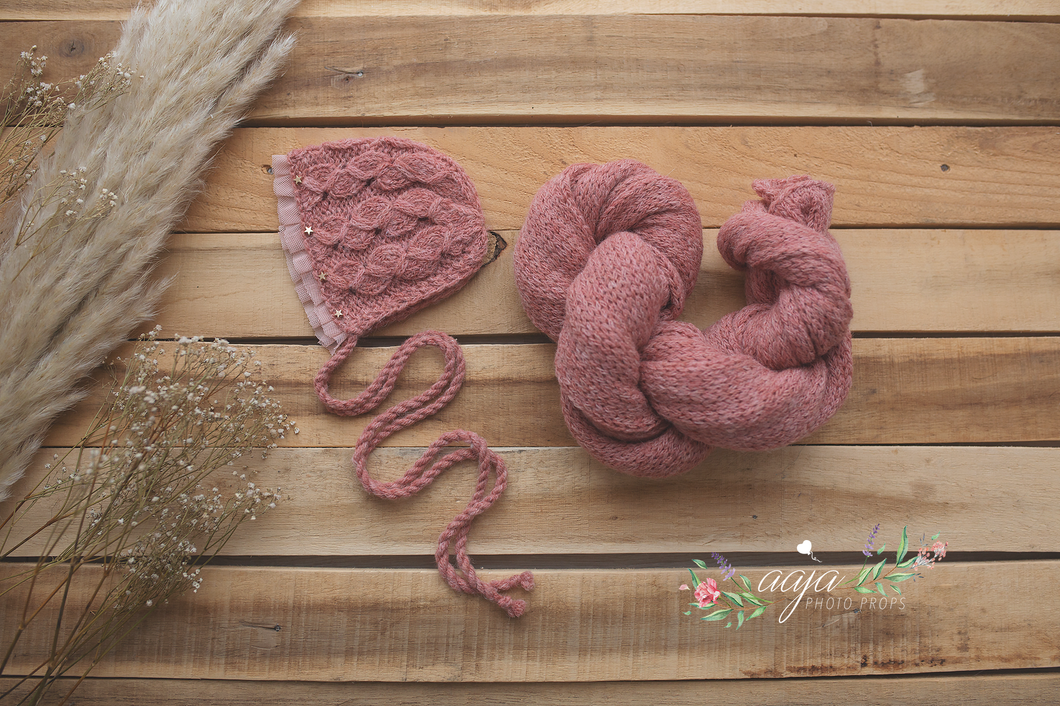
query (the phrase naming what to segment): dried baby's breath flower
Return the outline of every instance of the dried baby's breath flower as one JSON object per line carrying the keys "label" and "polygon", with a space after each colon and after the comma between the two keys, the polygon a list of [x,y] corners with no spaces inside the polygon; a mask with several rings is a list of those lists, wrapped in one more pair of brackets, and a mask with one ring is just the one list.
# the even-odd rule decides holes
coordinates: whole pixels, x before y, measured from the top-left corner
{"label": "dried baby's breath flower", "polygon": [[[127,90],[131,84],[131,73],[110,54],[101,58],[89,73],[74,81],[56,84],[41,80],[48,57],[36,55],[37,46],[33,46],[30,50],[22,52],[14,75],[5,87],[0,99],[5,129],[0,141],[0,211],[26,186],[35,169],[37,159],[58,132],[67,116],[73,111],[88,112],[95,110]],[[45,203],[54,202],[69,206],[46,219],[26,219],[26,225],[14,236],[20,244],[47,228],[52,218],[76,219],[97,217],[116,204],[117,195],[105,188],[97,195],[83,194],[88,182],[84,178],[85,168],[73,165],[59,172],[60,178],[48,188],[34,195],[35,203],[30,205],[29,211],[42,210]],[[90,208],[84,209],[87,197]]]}
{"label": "dried baby's breath flower", "polygon": [[[149,612],[181,592],[202,586],[201,566],[214,557],[241,524],[275,508],[281,493],[247,480],[246,468],[225,482],[217,472],[248,451],[273,447],[293,426],[260,379],[260,369],[250,365],[252,355],[221,340],[203,341],[195,336],[167,344],[168,356],[154,333],[144,336],[126,361],[124,378],[118,381],[81,444],[53,462],[53,472],[0,522],[0,557],[9,557],[32,538],[48,537],[37,564],[21,573],[7,574],[0,581],[0,597],[11,593],[31,606],[25,615],[36,615],[37,607],[57,600],[58,591],[33,590],[39,578],[49,576],[70,587],[89,585],[88,592],[97,596],[79,615],[60,617],[60,626],[38,626],[61,635],[52,651],[29,678],[44,688],[83,659],[89,668]],[[46,503],[51,515],[43,527],[23,527],[20,522],[34,506]],[[0,664],[2,675],[17,642],[33,621],[23,621]]]}

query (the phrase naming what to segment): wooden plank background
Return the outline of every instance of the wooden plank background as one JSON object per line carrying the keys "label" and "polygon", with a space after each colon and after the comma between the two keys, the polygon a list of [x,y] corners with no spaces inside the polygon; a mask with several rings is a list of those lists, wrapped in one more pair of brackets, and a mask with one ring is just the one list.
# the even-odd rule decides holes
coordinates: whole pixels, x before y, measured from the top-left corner
{"label": "wooden plank background", "polygon": [[[494,607],[484,608],[472,600],[456,602],[434,570],[214,568],[194,599],[161,608],[133,639],[122,643],[96,671],[97,676],[328,681],[387,681],[550,682],[862,675],[1004,669],[1017,657],[1023,667],[1051,667],[1060,646],[1060,615],[1053,611],[1026,619],[1038,606],[1038,595],[1018,589],[1023,582],[1050,586],[1060,579],[1060,562],[1039,561],[1022,563],[994,562],[998,575],[991,587],[1006,598],[987,610],[966,610],[967,586],[975,584],[981,567],[957,562],[903,589],[906,608],[870,609],[866,600],[864,611],[797,608],[785,624],[771,618],[751,620],[738,632],[685,617],[688,595],[676,589],[689,575],[682,569],[537,570],[532,611],[515,621]],[[27,638],[23,649],[33,655],[52,640],[44,631]],[[32,667],[32,657],[15,657],[20,668]],[[73,592],[69,606],[83,605],[85,597]],[[502,572],[484,572],[484,579],[504,578]]]}
{"label": "wooden plank background", "polygon": [[[284,487],[285,503],[238,533],[200,591],[161,609],[79,689],[78,704],[248,703],[704,703],[1050,703],[1060,687],[1059,603],[1052,588],[1060,578],[1060,114],[1060,6],[1053,0],[990,3],[982,0],[896,0],[862,5],[834,0],[438,1],[306,0],[288,23],[300,41],[286,74],[258,100],[247,123],[227,141],[156,273],[173,280],[157,318],[165,334],[223,336],[253,347],[300,433],[252,468],[263,485]],[[550,343],[528,323],[514,287],[511,249],[535,190],[570,163],[636,158],[687,185],[703,217],[705,257],[684,317],[702,328],[743,304],[742,277],[725,267],[713,245],[717,227],[751,197],[751,180],[802,172],[837,184],[834,225],[854,282],[855,382],[848,401],[832,421],[798,445],[760,455],[717,451],[687,476],[655,483],[614,474],[575,446],[560,417]],[[527,614],[514,622],[486,603],[450,592],[429,566],[438,532],[467,499],[473,470],[458,466],[417,497],[395,505],[365,495],[351,474],[350,449],[369,418],[338,419],[323,412],[310,383],[324,359],[289,281],[277,238],[270,155],[332,139],[383,134],[406,136],[445,150],[465,168],[480,192],[487,223],[510,246],[457,295],[377,334],[342,368],[336,390],[351,396],[371,379],[401,338],[431,326],[461,337],[469,378],[457,400],[435,417],[392,437],[370,459],[375,476],[396,478],[440,432],[462,426],[485,436],[511,467],[510,489],[471,532],[470,551],[491,576],[534,568],[537,582]],[[903,526],[950,541],[950,557],[905,591],[905,610],[797,610],[785,624],[768,614],[735,632],[682,615],[689,560],[722,551],[755,581],[773,569],[860,569],[860,546],[875,523],[892,543]],[[112,46],[133,0],[11,0],[0,7],[0,74],[31,43],[49,56],[52,77],[79,73]],[[95,381],[84,404],[59,419],[23,488],[40,478],[46,458],[76,441],[105,388]],[[441,357],[425,351],[414,356],[392,399],[415,395],[438,376]],[[11,624],[14,600],[0,601],[0,642]],[[807,537],[826,564],[814,564],[794,550]],[[25,670],[37,644],[16,660]]]}
{"label": "wooden plank background", "polygon": [[[1050,69],[1060,61],[1060,27],[1055,24],[902,19],[697,15],[340,16],[292,18],[290,28],[302,38],[290,58],[290,67],[258,101],[251,115],[257,121],[312,124],[358,120],[397,124],[535,122],[612,122],[659,123],[746,120],[775,123],[846,121],[1046,122],[1060,110],[1060,92]],[[59,20],[5,25],[0,44],[14,48],[25,31],[41,36],[39,50],[59,60],[55,70],[82,74],[119,35],[120,22],[83,20],[75,24]]]}

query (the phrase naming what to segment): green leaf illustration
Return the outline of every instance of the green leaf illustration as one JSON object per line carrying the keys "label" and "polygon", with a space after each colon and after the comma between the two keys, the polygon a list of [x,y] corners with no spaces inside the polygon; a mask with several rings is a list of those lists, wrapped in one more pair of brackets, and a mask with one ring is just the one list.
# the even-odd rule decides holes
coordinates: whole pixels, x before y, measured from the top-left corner
{"label": "green leaf illustration", "polygon": [[740,595],[744,597],[748,602],[754,605],[762,606],[767,604],[752,594],[750,593],[741,593]]}
{"label": "green leaf illustration", "polygon": [[722,595],[729,600],[734,603],[742,607],[744,604],[743,600],[738,594],[722,591]]}
{"label": "green leaf illustration", "polygon": [[744,613],[743,611],[739,611],[737,614],[738,622],[737,629],[739,629],[743,625],[745,620]]}
{"label": "green leaf illustration", "polygon": [[859,586],[856,586],[852,589],[863,594],[872,594],[876,592],[871,589]]}
{"label": "green leaf illustration", "polygon": [[751,613],[748,619],[756,618],[762,615],[766,611],[766,606],[761,606]]}
{"label": "green leaf illustration", "polygon": [[753,591],[750,583],[746,576],[740,575],[739,577],[743,583],[747,591],[749,592]]}
{"label": "green leaf illustration", "polygon": [[902,538],[897,553],[896,560],[896,564],[900,565],[903,560],[908,549],[907,527],[903,527]]}
{"label": "green leaf illustration", "polygon": [[858,575],[855,582],[855,586],[860,586],[864,581],[873,567],[866,565],[861,571]]}
{"label": "green leaf illustration", "polygon": [[893,584],[891,587],[893,591],[895,591],[896,594],[901,595],[902,595],[901,591],[897,586],[893,586]]}
{"label": "green leaf illustration", "polygon": [[730,628],[732,625],[732,623],[730,622],[728,622],[725,627],[726,628]]}
{"label": "green leaf illustration", "polygon": [[699,567],[703,569],[709,569],[709,568],[702,560],[694,559],[693,558],[693,563],[697,565]]}
{"label": "green leaf illustration", "polygon": [[692,614],[691,611],[687,611],[683,613],[684,615],[689,616]]}
{"label": "green leaf illustration", "polygon": [[882,595],[886,597],[888,595],[885,589],[883,584],[880,582],[876,582],[875,586],[876,586],[878,592]]}
{"label": "green leaf illustration", "polygon": [[692,586],[693,590],[698,587],[699,583],[698,578],[692,569],[688,569],[692,577]]}
{"label": "green leaf illustration", "polygon": [[871,575],[871,580],[875,581],[879,576],[881,572],[887,561],[888,560],[884,559],[878,564],[874,568]]}
{"label": "green leaf illustration", "polygon": [[899,569],[909,568],[915,561],[918,555],[914,555],[902,562],[896,565],[896,568]]}
{"label": "green leaf illustration", "polygon": [[732,609],[723,609],[707,615],[701,618],[701,620],[706,621],[719,621],[723,619],[732,613]]}
{"label": "green leaf illustration", "polygon": [[884,578],[890,581],[895,582],[899,582],[908,580],[913,577],[917,575],[916,573],[894,573]]}
{"label": "green leaf illustration", "polygon": [[931,537],[932,541],[936,540],[939,538],[940,534],[939,532]]}
{"label": "green leaf illustration", "polygon": [[883,553],[886,548],[886,544],[883,544],[877,549],[876,554],[879,555]]}

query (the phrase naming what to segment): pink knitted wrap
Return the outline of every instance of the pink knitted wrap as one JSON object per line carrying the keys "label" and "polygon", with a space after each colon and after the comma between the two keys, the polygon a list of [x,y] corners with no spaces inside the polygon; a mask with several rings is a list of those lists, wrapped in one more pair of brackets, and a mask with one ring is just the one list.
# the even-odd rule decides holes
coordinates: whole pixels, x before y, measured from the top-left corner
{"label": "pink knitted wrap", "polygon": [[573,437],[597,459],[618,472],[661,478],[690,470],[715,446],[741,450],[777,448],[806,436],[831,417],[844,400],[852,381],[850,283],[838,245],[828,232],[834,187],[803,176],[753,182],[761,201],[750,201],[722,226],[717,245],[728,265],[746,272],[747,306],[702,331],[688,323],[676,321],[696,280],[702,255],[702,226],[692,198],[679,182],[662,176],[637,161],[625,160],[601,165],[575,164],[544,185],[535,197],[515,248],[515,276],[524,307],[532,322],[557,343],[555,364],[565,419]]}
{"label": "pink knitted wrap", "polygon": [[[316,393],[330,412],[351,417],[374,410],[390,394],[404,365],[415,350],[426,345],[438,346],[446,357],[443,375],[424,393],[393,406],[370,423],[359,438],[353,456],[357,475],[365,490],[380,497],[401,498],[414,494],[451,466],[463,460],[477,460],[480,475],[469,504],[441,534],[435,556],[439,571],[453,589],[486,597],[515,618],[525,610],[525,602],[503,594],[516,585],[528,590],[534,586],[530,572],[487,583],[478,578],[466,550],[470,522],[497,501],[507,485],[506,465],[477,434],[462,430],[450,431],[437,440],[401,479],[384,483],[369,477],[366,457],[390,435],[440,410],[458,393],[465,376],[465,362],[458,342],[442,332],[424,331],[405,341],[369,387],[352,400],[335,399],[327,391],[332,373],[350,356],[360,337],[377,328],[402,319],[458,290],[483,265],[489,240],[475,186],[455,161],[430,147],[404,139],[385,137],[338,141],[273,157],[274,189],[277,194],[281,241],[298,295],[320,342],[334,353],[315,376]],[[440,457],[444,448],[453,443],[468,445]],[[450,551],[456,554],[457,568],[450,563]],[[497,479],[488,491],[490,474]]]}

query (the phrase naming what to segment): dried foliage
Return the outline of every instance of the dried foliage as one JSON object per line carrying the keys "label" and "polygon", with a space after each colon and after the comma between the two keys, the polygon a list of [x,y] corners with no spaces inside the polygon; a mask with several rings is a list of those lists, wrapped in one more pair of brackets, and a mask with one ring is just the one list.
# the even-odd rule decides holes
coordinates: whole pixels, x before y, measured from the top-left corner
{"label": "dried foliage", "polygon": [[[279,30],[298,0],[160,0],[132,11],[117,47],[88,74],[61,86],[44,81],[46,58],[28,50],[1,98],[5,129],[0,136],[0,501],[4,500],[38,450],[53,419],[85,395],[78,382],[99,365],[150,315],[165,284],[149,277],[169,233],[200,186],[203,169],[261,89],[275,76],[294,43]],[[248,481],[239,469],[223,483],[216,472],[249,450],[269,446],[289,428],[248,357],[224,343],[179,339],[167,364],[160,343],[146,339],[127,363],[127,372],[77,448],[56,462],[48,481],[0,511],[0,559],[18,559],[39,550],[38,560],[0,562],[0,597],[21,616],[0,626],[0,673],[20,676],[0,700],[36,704],[63,674],[83,676],[151,611],[182,590],[199,588],[201,564],[213,557],[239,525],[273,506],[277,495]]]}
{"label": "dried foliage", "polygon": [[[36,54],[37,46],[30,49],[22,52],[15,73],[0,96],[5,131],[0,142],[0,190],[3,206],[8,205],[33,174],[38,157],[58,132],[69,110],[93,111],[129,88],[132,74],[109,54],[103,57],[89,73],[65,84],[54,84],[43,80],[47,58]],[[14,235],[20,243],[31,236],[27,233],[19,233]],[[43,203],[45,194],[37,194],[37,200]],[[34,221],[29,217],[27,224]]]}
{"label": "dried foliage", "polygon": [[17,129],[5,132],[5,198],[0,221],[0,450],[0,500],[29,463],[55,416],[82,397],[76,385],[150,315],[164,285],[148,277],[173,225],[182,216],[219,141],[227,136],[255,96],[276,74],[294,41],[280,35],[280,26],[298,0],[159,0],[149,9],[134,10],[112,55],[69,91],[44,83],[42,62],[30,53],[6,95],[5,110]]}
{"label": "dried foliage", "polygon": [[154,609],[178,593],[201,586],[200,566],[212,559],[240,524],[274,508],[281,492],[258,487],[237,463],[246,452],[267,452],[291,427],[251,355],[220,340],[207,343],[191,337],[164,344],[147,337],[124,363],[125,372],[79,445],[62,457],[56,456],[50,475],[0,518],[0,558],[22,555],[30,545],[40,551],[36,563],[10,563],[0,577],[0,598],[22,607],[19,625],[5,625],[0,632],[8,643],[0,645],[0,675],[6,673],[14,655],[23,654],[22,675],[26,653],[35,656],[32,671],[0,698],[19,693],[25,703],[35,703],[59,678],[73,669],[83,678],[110,649]]}

